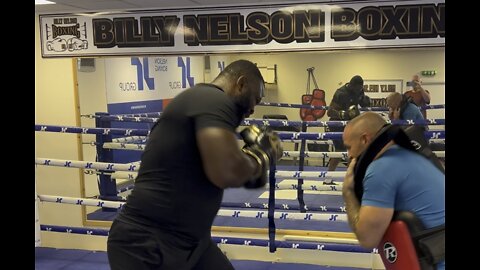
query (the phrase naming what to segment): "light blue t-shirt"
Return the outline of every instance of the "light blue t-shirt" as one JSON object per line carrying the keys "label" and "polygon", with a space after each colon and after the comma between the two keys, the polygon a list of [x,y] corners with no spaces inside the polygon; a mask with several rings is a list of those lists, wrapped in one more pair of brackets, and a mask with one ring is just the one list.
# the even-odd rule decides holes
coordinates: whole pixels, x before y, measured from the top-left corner
{"label": "light blue t-shirt", "polygon": [[[372,206],[386,208],[392,208],[396,211],[401,210],[411,211],[420,219],[426,228],[431,228],[445,223],[445,175],[439,170],[426,158],[418,154],[394,144],[378,159],[373,161],[367,168],[365,177],[363,181],[364,187],[364,191],[362,199],[362,205]],[[443,270],[445,262],[438,264],[437,269]]]}
{"label": "light blue t-shirt", "polygon": [[423,120],[424,118],[419,108],[414,104],[409,102],[406,106],[401,116],[402,119],[405,120]]}

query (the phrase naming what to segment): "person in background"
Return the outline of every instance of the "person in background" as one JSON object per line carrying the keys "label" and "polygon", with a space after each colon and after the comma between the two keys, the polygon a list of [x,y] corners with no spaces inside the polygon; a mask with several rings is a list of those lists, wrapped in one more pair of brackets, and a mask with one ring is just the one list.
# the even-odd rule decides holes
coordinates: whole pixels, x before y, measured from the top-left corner
{"label": "person in background", "polygon": [[[360,75],[356,75],[351,78],[350,82],[337,89],[333,97],[326,115],[330,116],[330,121],[347,121],[355,118],[360,114],[358,106],[365,107],[370,106],[370,98],[365,95],[363,87],[364,83],[363,79]],[[328,171],[335,171],[342,158],[330,158],[328,165]],[[335,152],[345,152],[346,149],[341,138],[340,139],[332,140],[335,147]],[[327,131],[334,132],[343,132],[344,128],[343,126],[329,126]],[[333,180],[329,179],[325,179],[325,184],[331,184]]]}
{"label": "person in background", "polygon": [[395,92],[388,95],[386,99],[387,106],[389,109],[389,120],[423,120],[424,118],[420,110],[414,103],[410,102],[409,98],[397,92]]}
{"label": "person in background", "polygon": [[431,99],[429,91],[423,88],[422,83],[419,76],[418,75],[414,75],[411,80],[410,85],[412,89],[405,92],[404,95],[407,97],[412,99],[412,100],[420,109],[424,119],[427,119],[427,116],[426,109],[421,107],[428,105],[429,103],[430,105],[430,99]]}

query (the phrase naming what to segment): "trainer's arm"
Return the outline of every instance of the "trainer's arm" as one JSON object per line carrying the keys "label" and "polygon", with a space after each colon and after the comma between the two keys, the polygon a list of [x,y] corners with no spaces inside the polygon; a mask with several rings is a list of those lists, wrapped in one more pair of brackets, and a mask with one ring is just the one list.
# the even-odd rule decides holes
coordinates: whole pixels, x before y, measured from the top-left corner
{"label": "trainer's arm", "polygon": [[353,169],[357,159],[353,159],[349,165],[344,181],[344,184],[342,189],[342,193],[346,206],[347,215],[349,224],[352,230],[355,234],[361,246],[365,248],[375,248],[382,238],[391,221],[394,212],[392,208],[385,208],[370,206],[361,206],[358,199],[355,194],[354,190]]}
{"label": "trainer's arm", "polygon": [[253,177],[258,174],[260,169],[258,163],[251,157],[242,152],[238,145],[238,142],[236,134],[226,129],[215,127],[202,128],[196,133],[196,137],[203,164],[203,167],[210,181],[218,187],[224,189],[228,187],[238,187],[242,186]]}
{"label": "trainer's arm", "polygon": [[429,92],[422,87],[421,86],[421,90],[420,90],[422,97],[424,100],[426,104],[430,104],[431,99],[430,94]]}

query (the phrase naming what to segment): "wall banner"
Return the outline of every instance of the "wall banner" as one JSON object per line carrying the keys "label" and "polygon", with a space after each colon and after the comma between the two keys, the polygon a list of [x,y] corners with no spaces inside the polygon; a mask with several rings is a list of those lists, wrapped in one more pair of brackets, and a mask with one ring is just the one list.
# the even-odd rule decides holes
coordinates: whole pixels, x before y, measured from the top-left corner
{"label": "wall banner", "polygon": [[127,55],[217,53],[316,50],[326,50],[363,48],[437,46],[445,46],[445,1],[433,0],[432,1],[374,2],[349,3],[289,4],[263,6],[210,8],[147,11],[122,13],[102,13],[61,15],[40,15],[42,57],[61,57]]}
{"label": "wall banner", "polygon": [[[171,99],[183,90],[193,86],[197,83],[203,82],[204,60],[203,56],[190,56],[184,57],[169,56],[165,57],[140,57],[118,58],[109,58],[105,59],[105,80],[108,104],[116,104],[133,102],[162,100],[167,99]],[[127,113],[140,113],[131,107],[132,112]],[[150,112],[153,110],[146,110]]]}

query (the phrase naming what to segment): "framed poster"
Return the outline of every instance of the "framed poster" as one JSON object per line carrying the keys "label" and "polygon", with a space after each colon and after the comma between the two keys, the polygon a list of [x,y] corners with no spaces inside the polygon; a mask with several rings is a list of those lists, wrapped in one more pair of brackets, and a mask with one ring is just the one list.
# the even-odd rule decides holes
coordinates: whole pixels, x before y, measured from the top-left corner
{"label": "framed poster", "polygon": [[364,89],[365,95],[369,96],[371,100],[371,107],[386,107],[386,98],[390,93],[395,92],[403,93],[403,80],[399,79],[394,79],[390,80],[364,80]]}

